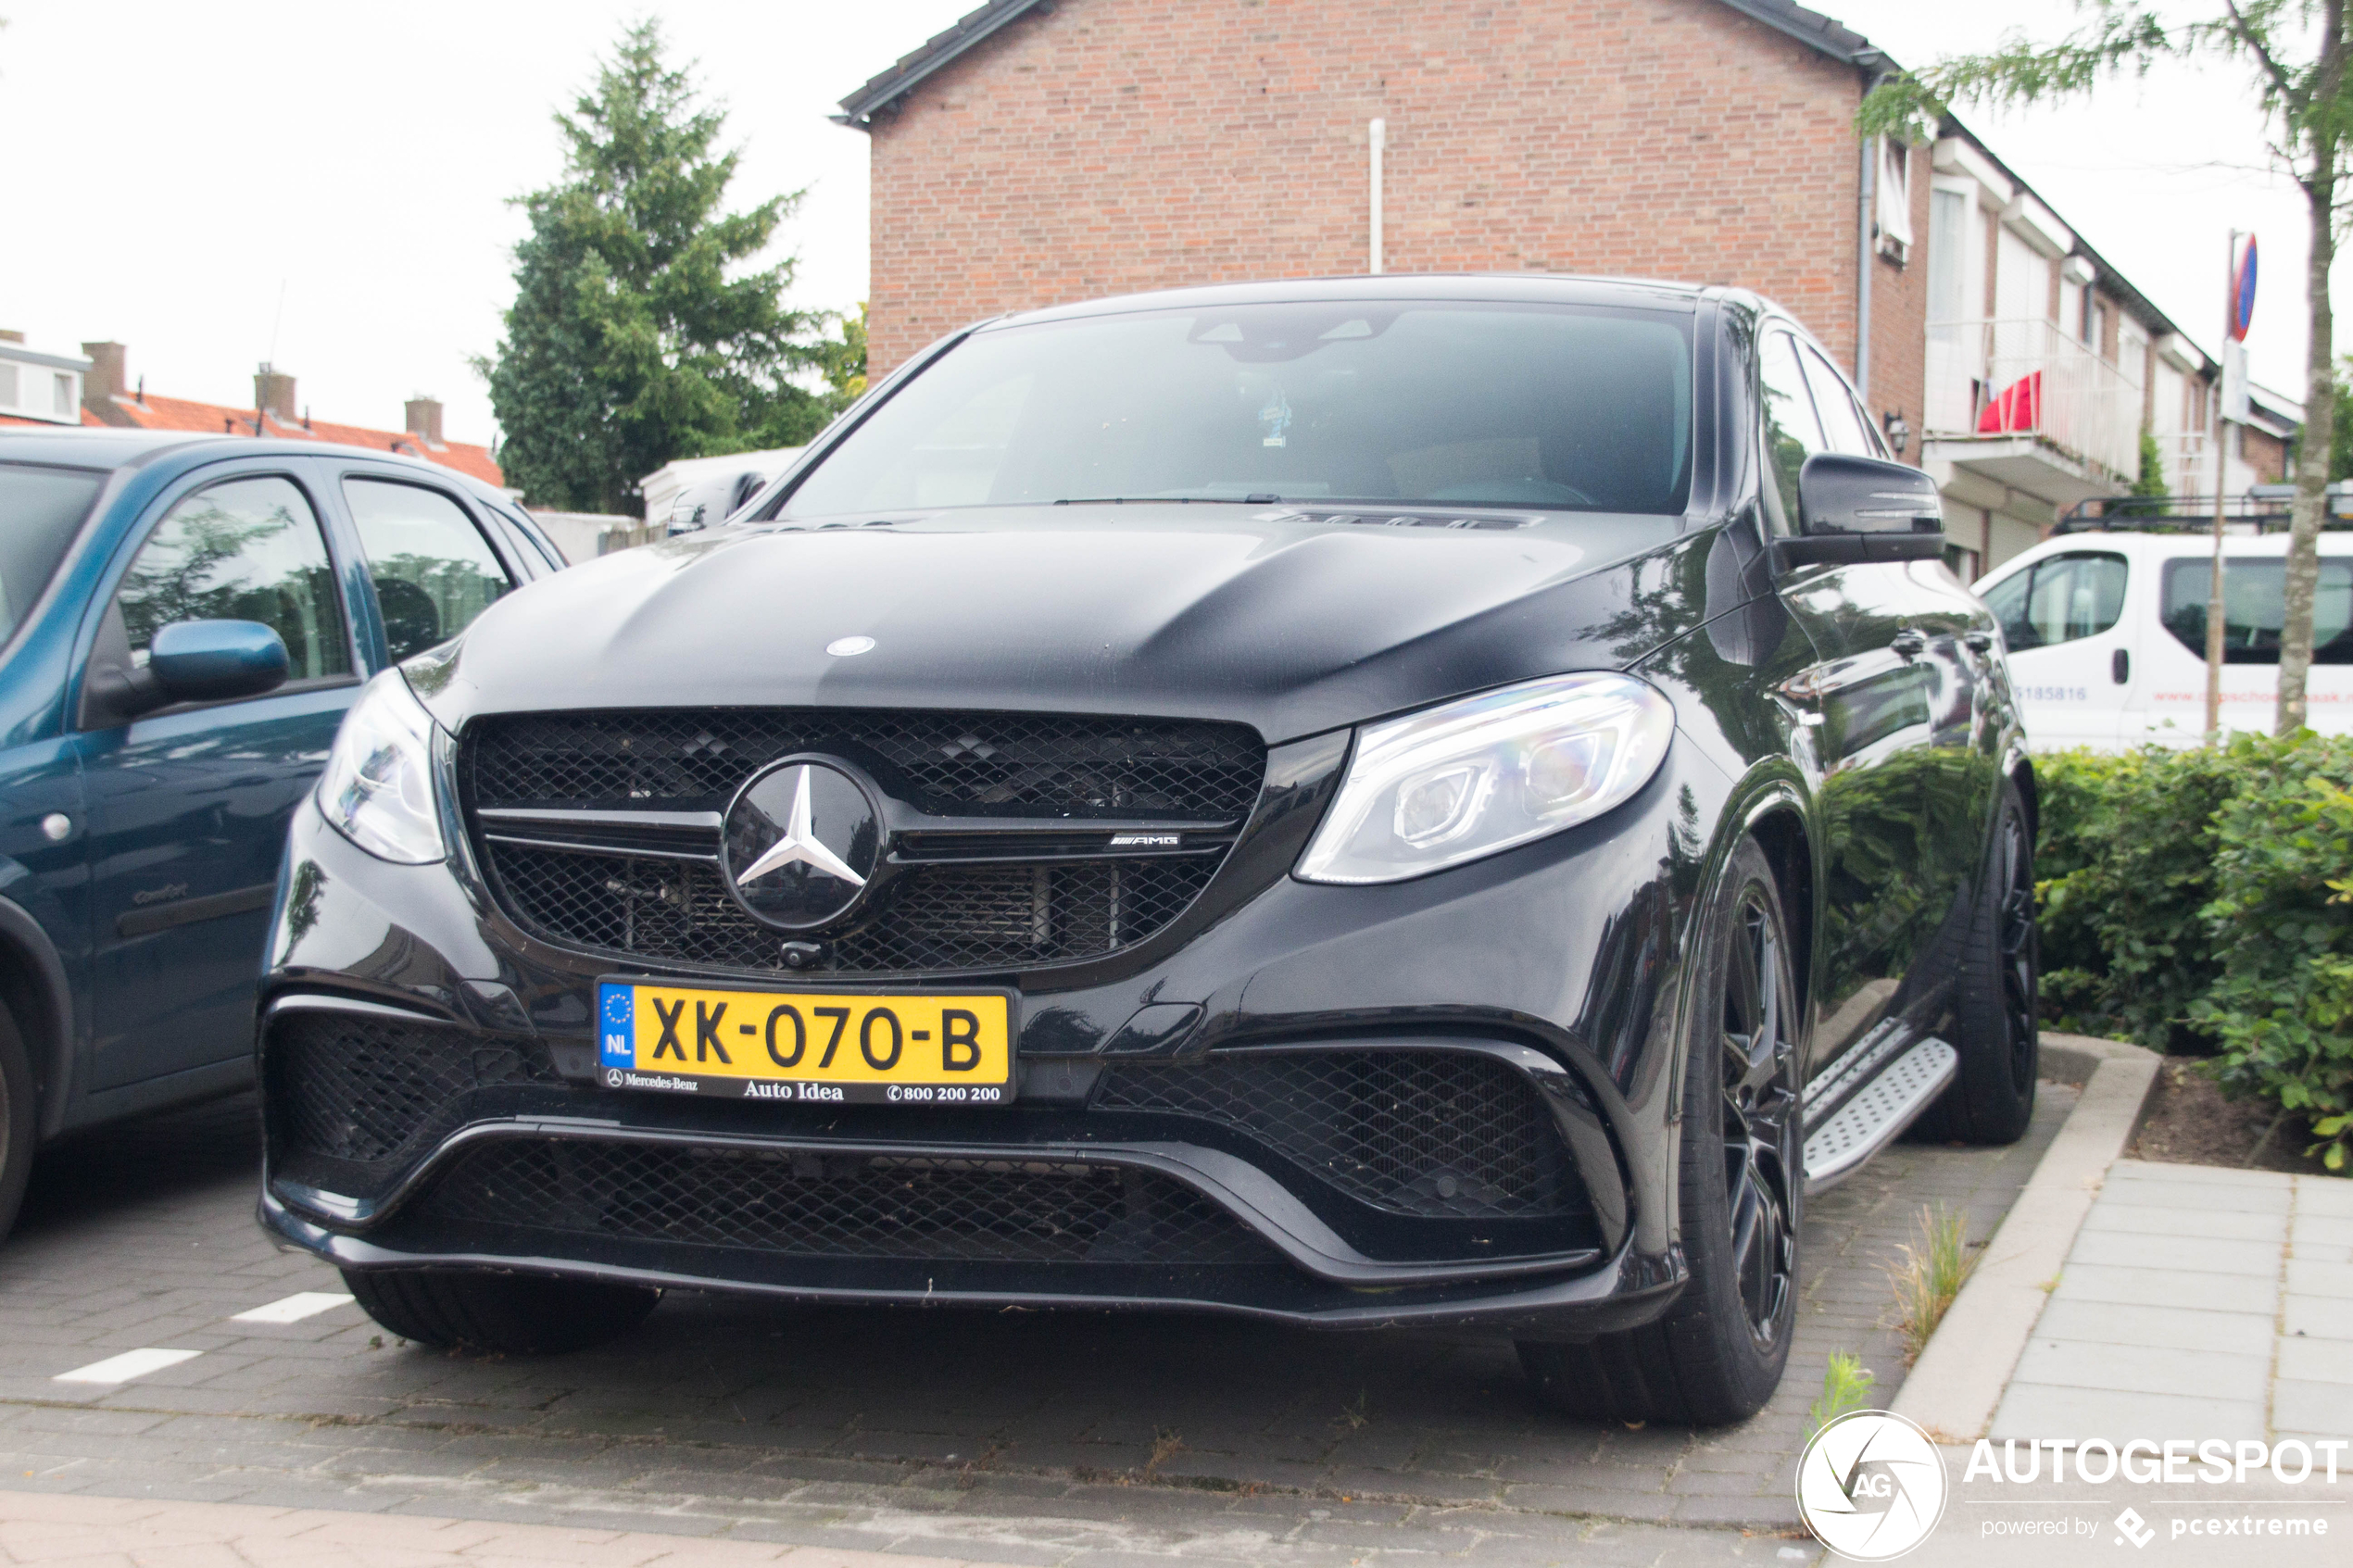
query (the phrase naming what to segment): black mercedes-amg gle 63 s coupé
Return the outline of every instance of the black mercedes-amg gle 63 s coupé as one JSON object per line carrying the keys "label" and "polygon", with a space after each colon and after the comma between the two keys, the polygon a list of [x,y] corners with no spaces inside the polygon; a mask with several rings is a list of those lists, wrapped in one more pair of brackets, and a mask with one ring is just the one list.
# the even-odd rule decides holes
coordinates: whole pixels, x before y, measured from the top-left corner
{"label": "black mercedes-amg gle 63 s coup\u00e9", "polygon": [[1477,1327],[1514,1340],[1541,1397],[1564,1411],[1707,1424],[1758,1409],[1789,1355],[1803,1205],[1909,1125],[1993,1144],[2021,1135],[2036,1087],[2035,794],[1994,621],[1947,571],[1934,485],[1896,461],[1828,355],[1772,305],[1733,289],[1539,277],[1378,277],[1182,291],[1010,315],[950,336],[903,364],[722,525],[574,568],[500,599],[461,634],[373,680],[292,830],[258,1021],[269,1137],[262,1222],[336,1266],[383,1326],[422,1343],[557,1351],[632,1331],[668,1287],[755,1292],[806,1302],[1205,1310],[1309,1325]]}

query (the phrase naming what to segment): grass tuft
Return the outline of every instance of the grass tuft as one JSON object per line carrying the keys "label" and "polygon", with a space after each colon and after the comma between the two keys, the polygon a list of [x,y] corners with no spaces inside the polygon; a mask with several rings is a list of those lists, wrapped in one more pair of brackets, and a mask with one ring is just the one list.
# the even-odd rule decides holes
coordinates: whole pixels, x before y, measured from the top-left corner
{"label": "grass tuft", "polygon": [[1863,1408],[1875,1381],[1874,1374],[1861,1366],[1857,1354],[1841,1351],[1831,1353],[1826,1369],[1821,1394],[1807,1410],[1806,1437],[1809,1442],[1814,1435],[1843,1415]]}
{"label": "grass tuft", "polygon": [[1980,1255],[1968,1245],[1966,1214],[1949,1211],[1941,1204],[1923,1208],[1916,1225],[1916,1242],[1900,1245],[1901,1258],[1885,1270],[1894,1293],[1899,1329],[1906,1344],[1906,1365],[1916,1361],[1974,1268]]}

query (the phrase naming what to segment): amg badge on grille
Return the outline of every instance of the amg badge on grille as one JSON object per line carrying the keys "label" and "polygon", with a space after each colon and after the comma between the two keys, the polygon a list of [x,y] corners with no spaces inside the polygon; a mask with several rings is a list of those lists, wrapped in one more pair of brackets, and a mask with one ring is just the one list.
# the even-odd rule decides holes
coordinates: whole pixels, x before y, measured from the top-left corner
{"label": "amg badge on grille", "polygon": [[827,759],[788,758],[754,775],[738,793],[725,816],[724,863],[730,890],[750,914],[774,928],[799,932],[822,926],[849,913],[862,897],[881,856],[881,818],[869,787],[843,765]]}

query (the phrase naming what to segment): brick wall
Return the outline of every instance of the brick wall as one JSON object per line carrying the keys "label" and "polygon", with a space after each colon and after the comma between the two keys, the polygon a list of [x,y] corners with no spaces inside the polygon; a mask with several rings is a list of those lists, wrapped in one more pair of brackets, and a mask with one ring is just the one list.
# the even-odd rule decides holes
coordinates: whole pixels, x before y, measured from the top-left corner
{"label": "brick wall", "polygon": [[1911,224],[1914,241],[1902,266],[1883,255],[1875,257],[1871,307],[1871,375],[1866,401],[1884,430],[1885,415],[1900,410],[1913,433],[1903,458],[1915,463],[1919,459],[1926,379],[1927,275],[1931,171],[1929,148],[1916,147],[1909,152]]}
{"label": "brick wall", "polygon": [[[878,375],[938,334],[990,313],[1144,289],[1250,279],[1363,272],[1368,247],[1366,121],[1387,119],[1385,259],[1390,271],[1528,270],[1630,274],[1755,287],[1795,312],[1848,367],[1854,356],[1858,152],[1849,123],[1861,86],[1853,70],[1711,0],[1066,0],[1047,17],[1022,19],[932,79],[873,129],[871,358]],[[1928,180],[1922,156],[1914,175],[1917,249],[1908,270],[1880,263],[1874,309],[1874,408],[1904,407],[1917,427]]]}

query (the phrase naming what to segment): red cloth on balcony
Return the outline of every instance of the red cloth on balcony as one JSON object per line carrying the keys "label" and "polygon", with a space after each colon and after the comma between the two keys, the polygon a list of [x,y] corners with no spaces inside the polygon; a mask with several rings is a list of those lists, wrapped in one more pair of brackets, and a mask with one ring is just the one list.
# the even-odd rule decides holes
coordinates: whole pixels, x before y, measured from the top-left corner
{"label": "red cloth on balcony", "polygon": [[1987,434],[2036,430],[2040,423],[2040,391],[2042,371],[2037,370],[2018,380],[1991,400],[1981,415],[1977,427],[1978,433]]}

